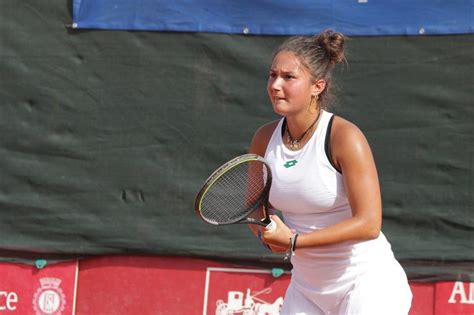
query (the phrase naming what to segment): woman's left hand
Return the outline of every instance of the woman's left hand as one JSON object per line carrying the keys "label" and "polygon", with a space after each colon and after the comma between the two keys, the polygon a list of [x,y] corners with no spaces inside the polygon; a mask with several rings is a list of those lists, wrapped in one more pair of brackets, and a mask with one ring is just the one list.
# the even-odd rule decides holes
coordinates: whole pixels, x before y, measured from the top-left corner
{"label": "woman's left hand", "polygon": [[276,215],[272,215],[271,218],[276,224],[276,228],[273,230],[268,230],[262,229],[262,241],[267,244],[271,247],[280,248],[278,249],[285,248],[288,250],[291,236],[295,233],[289,227],[285,225],[281,219]]}

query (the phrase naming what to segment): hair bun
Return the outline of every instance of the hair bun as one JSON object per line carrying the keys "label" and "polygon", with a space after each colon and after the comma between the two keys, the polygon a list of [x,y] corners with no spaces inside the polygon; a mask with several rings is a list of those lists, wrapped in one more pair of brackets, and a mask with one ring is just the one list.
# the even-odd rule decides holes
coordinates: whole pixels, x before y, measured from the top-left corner
{"label": "hair bun", "polygon": [[344,46],[345,38],[343,34],[329,29],[324,31],[321,33],[315,36],[315,40],[318,44],[324,48],[329,59],[331,63],[336,64],[341,63],[345,60],[344,51]]}

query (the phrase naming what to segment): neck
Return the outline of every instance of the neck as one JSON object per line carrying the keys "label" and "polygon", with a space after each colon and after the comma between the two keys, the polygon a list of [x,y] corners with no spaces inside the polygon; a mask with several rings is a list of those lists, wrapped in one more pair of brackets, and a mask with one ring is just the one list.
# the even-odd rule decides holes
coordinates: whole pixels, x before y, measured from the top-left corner
{"label": "neck", "polygon": [[317,125],[321,112],[321,110],[319,110],[317,116],[312,118],[313,120],[306,128],[306,129],[297,136],[293,136],[293,134],[291,133],[288,121],[286,123],[286,129],[287,137],[286,141],[290,149],[295,150],[299,149],[300,147],[304,145],[311,135],[316,127],[315,126]]}
{"label": "neck", "polygon": [[300,137],[313,126],[314,127],[319,119],[322,110],[318,109],[314,114],[308,115],[304,115],[303,117],[293,116],[287,116],[286,119],[287,129],[293,139],[297,139]]}

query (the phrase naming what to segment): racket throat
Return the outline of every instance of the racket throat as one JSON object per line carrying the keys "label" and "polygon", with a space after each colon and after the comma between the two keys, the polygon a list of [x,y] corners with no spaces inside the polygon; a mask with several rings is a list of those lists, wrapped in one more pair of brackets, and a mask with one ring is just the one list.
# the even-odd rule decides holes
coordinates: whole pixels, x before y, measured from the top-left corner
{"label": "racket throat", "polygon": [[249,224],[253,224],[262,226],[266,226],[271,222],[270,218],[264,218],[260,220],[259,220],[252,218],[246,218],[246,220],[245,221],[237,222],[238,223]]}
{"label": "racket throat", "polygon": [[266,217],[260,220],[261,225],[266,226],[272,222],[270,218],[268,217]]}

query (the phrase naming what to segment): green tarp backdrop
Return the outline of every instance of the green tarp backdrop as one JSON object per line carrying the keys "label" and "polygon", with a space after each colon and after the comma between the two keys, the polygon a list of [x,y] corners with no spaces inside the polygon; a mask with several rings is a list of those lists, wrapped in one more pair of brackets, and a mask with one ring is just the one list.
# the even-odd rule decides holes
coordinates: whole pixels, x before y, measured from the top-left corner
{"label": "green tarp backdrop", "polygon": [[[261,124],[276,118],[266,95],[266,80],[272,51],[285,37],[182,33],[72,30],[63,26],[71,21],[71,9],[65,2],[7,1],[0,2],[0,259],[4,261],[31,261],[38,258],[63,259],[93,255],[126,254],[178,255],[224,259],[239,262],[279,264],[282,258],[267,251],[252,238],[245,226],[215,227],[204,224],[193,213],[193,199],[201,183],[216,166],[239,154],[245,153],[253,133]],[[413,37],[352,37],[348,43],[348,64],[336,72],[337,102],[331,110],[359,125],[371,144],[378,167],[383,194],[384,210],[383,230],[392,244],[395,253],[413,280],[473,279],[474,250],[473,241],[473,89],[474,39],[472,35]]]}

